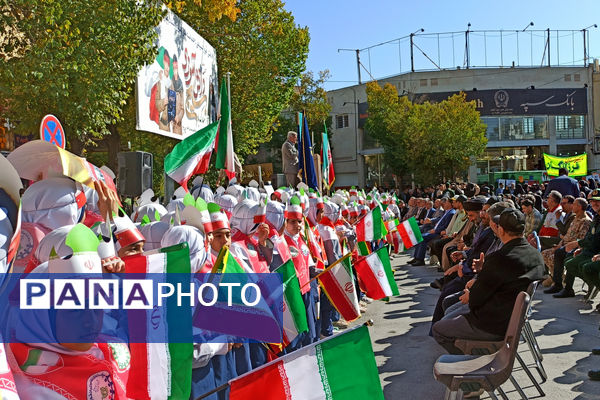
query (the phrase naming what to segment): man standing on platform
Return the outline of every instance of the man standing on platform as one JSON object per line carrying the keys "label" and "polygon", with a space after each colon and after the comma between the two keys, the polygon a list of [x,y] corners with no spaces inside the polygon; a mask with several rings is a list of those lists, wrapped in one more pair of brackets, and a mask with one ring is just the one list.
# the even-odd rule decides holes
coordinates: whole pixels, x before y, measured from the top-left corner
{"label": "man standing on platform", "polygon": [[281,152],[282,156],[283,172],[286,177],[286,182],[287,186],[290,186],[295,188],[298,182],[298,151],[296,147],[297,139],[297,133],[293,131],[289,131],[287,135],[287,139],[282,146]]}

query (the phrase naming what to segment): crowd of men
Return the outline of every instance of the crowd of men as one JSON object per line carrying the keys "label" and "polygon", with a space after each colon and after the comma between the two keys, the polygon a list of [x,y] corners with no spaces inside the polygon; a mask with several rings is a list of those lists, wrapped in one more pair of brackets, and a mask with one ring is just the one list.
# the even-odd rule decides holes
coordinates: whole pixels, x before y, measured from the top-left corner
{"label": "crowd of men", "polygon": [[[470,183],[449,183],[422,189],[406,189],[401,195],[404,201],[399,204],[403,220],[414,217],[418,220],[423,239],[412,251],[412,258],[408,263],[414,266],[434,265],[443,275],[430,284],[441,291],[433,313],[430,335],[451,354],[461,354],[454,344],[457,339],[498,341],[504,338],[517,294],[528,289],[531,282],[540,281],[545,288],[544,293],[560,299],[574,297],[573,283],[577,276],[587,284],[587,299],[600,284],[600,191],[595,180],[576,180],[568,176],[567,171],[561,168],[558,177],[544,184],[515,183],[507,187],[485,184],[481,186]],[[590,379],[600,380],[600,371],[589,371]]]}
{"label": "crowd of men", "polygon": [[[458,339],[500,340],[504,337],[518,292],[527,290],[531,282],[544,280],[545,292],[560,298],[574,297],[573,280],[579,276],[591,287],[600,287],[600,193],[594,182],[574,181],[563,172],[548,184],[520,184],[498,190],[491,185],[452,183],[401,192],[338,190],[326,196],[305,186],[280,188],[260,187],[253,181],[246,187],[233,182],[226,187],[211,188],[207,183],[197,179],[188,192],[180,187],[165,207],[147,193],[138,199],[130,216],[124,214],[117,195],[106,183],[96,182],[93,189],[63,175],[26,183],[24,190],[15,192],[8,179],[1,180],[0,236],[2,272],[80,272],[67,236],[82,223],[96,235],[108,221],[115,239],[113,253],[104,251],[87,268],[99,272],[127,272],[129,256],[182,243],[189,245],[191,273],[210,273],[225,245],[245,272],[270,273],[282,265],[281,243],[292,257],[302,294],[309,329],[281,348],[259,343],[195,343],[191,395],[192,400],[275,358],[326,338],[349,327],[313,278],[348,253],[359,255],[355,224],[375,208],[381,207],[383,221],[416,219],[423,238],[412,250],[412,266],[436,265],[442,275],[430,285],[442,291],[432,313],[431,336],[452,355],[461,352],[453,343]],[[73,399],[127,398],[128,358],[116,355],[114,347],[99,343],[22,343],[17,340],[4,346],[6,362],[21,398]],[[189,196],[207,203],[209,222],[189,214]],[[16,219],[20,214],[22,246],[11,260],[11,237],[18,236]],[[354,282],[362,313],[372,302]],[[212,400],[229,398],[226,388],[204,397]],[[384,239],[369,244],[372,251],[386,244]],[[12,168],[6,159],[1,159],[3,171]],[[105,385],[99,385],[96,378],[101,372]],[[389,246],[398,251],[398,244],[388,239]],[[600,373],[592,370],[590,377],[599,378]],[[52,367],[60,358],[61,368]]]}

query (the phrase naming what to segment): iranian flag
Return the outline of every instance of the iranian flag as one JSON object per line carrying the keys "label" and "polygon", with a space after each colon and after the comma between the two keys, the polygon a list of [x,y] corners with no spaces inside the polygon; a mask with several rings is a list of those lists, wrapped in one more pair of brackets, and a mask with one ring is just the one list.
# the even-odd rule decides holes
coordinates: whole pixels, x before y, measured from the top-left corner
{"label": "iranian flag", "polygon": [[225,170],[228,179],[232,179],[235,175],[234,151],[232,130],[231,117],[231,108],[229,102],[228,91],[225,78],[223,78],[221,83],[220,98],[220,122],[218,130],[217,141],[216,168]]}
{"label": "iranian flag", "polygon": [[361,326],[357,328],[302,348],[230,381],[230,400],[264,399],[275,400],[343,400],[358,399],[383,400],[384,398],[367,326]]}
{"label": "iranian flag", "polygon": [[177,144],[169,154],[165,157],[164,164],[164,169],[166,174],[178,183],[187,191],[187,182],[194,174],[203,174],[208,170],[210,158],[212,153],[219,125],[219,120],[198,131]]}
{"label": "iranian flag", "polygon": [[397,226],[398,231],[401,237],[404,244],[404,248],[408,249],[414,246],[419,243],[423,240],[416,218],[412,217]]}
{"label": "iranian flag", "polygon": [[352,321],[360,317],[360,310],[357,295],[355,290],[353,273],[350,259],[351,253],[348,253],[329,267],[319,275],[319,281],[321,286],[331,303],[346,321]]}
{"label": "iranian flag", "polygon": [[299,281],[297,277],[292,259],[290,259],[273,272],[279,273],[282,279],[284,292],[283,299],[283,317],[282,342],[284,348],[302,332],[308,331],[308,327],[306,313],[306,309],[301,294]]}
{"label": "iranian flag", "polygon": [[383,222],[381,215],[381,207],[377,206],[374,208],[356,223],[356,240],[360,242],[369,242],[378,240],[387,235],[387,230]]}
{"label": "iranian flag", "polygon": [[395,295],[399,295],[398,289],[391,266],[387,247],[383,247],[357,262],[355,266],[358,276],[359,284],[368,297],[376,300]]}
{"label": "iranian flag", "polygon": [[331,148],[329,144],[327,130],[327,129],[325,124],[325,131],[322,135],[322,152],[321,156],[322,162],[322,176],[323,182],[328,189],[331,187],[335,180],[335,175],[332,156]]}
{"label": "iranian flag", "polygon": [[[186,330],[192,338],[192,317],[190,307],[177,307],[177,296],[171,296],[166,301],[166,306],[148,310],[128,310],[129,333],[135,332],[135,337],[130,338],[131,365],[127,385],[128,397],[138,399],[188,399],[191,391],[191,375],[193,356],[193,343],[170,343],[169,338],[178,337]],[[170,281],[168,277],[169,273],[191,274],[189,249],[186,243],[155,250],[142,254],[124,258],[127,273],[165,273],[166,281]],[[161,330],[158,334],[166,339],[164,343],[153,343],[157,336],[157,330]],[[156,320],[165,321],[157,326],[155,324]],[[149,340],[152,334],[153,340]]]}

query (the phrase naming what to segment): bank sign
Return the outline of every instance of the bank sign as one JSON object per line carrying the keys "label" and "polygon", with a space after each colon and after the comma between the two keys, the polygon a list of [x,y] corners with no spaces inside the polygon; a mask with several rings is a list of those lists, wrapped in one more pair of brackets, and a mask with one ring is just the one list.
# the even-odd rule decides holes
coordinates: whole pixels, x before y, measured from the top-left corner
{"label": "bank sign", "polygon": [[[585,87],[576,89],[506,89],[465,91],[467,101],[475,101],[477,109],[483,116],[496,115],[587,115],[587,92]],[[414,103],[421,104],[427,101],[434,103],[440,102],[459,92],[436,92],[434,93],[419,93],[409,96]]]}

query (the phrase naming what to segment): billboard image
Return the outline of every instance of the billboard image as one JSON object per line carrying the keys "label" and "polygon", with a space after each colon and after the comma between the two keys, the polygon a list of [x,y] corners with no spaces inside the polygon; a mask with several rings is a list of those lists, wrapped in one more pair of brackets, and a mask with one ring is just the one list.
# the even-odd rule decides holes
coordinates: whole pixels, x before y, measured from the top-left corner
{"label": "billboard image", "polygon": [[137,129],[155,133],[179,139],[183,139],[206,126],[216,118],[217,98],[218,94],[216,53],[213,47],[188,25],[173,13],[169,11],[157,28],[158,34],[158,54],[152,64],[144,66],[138,74],[137,85]]}

